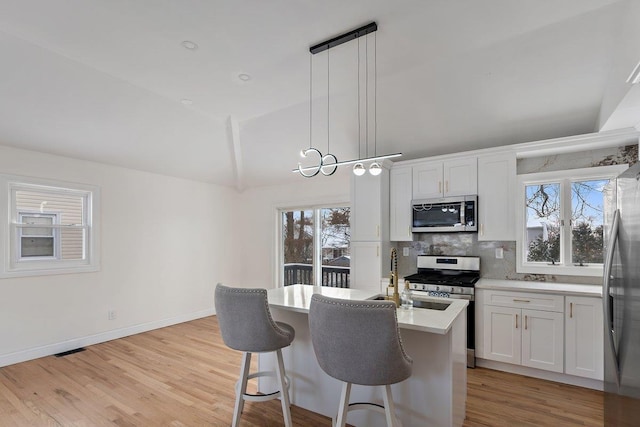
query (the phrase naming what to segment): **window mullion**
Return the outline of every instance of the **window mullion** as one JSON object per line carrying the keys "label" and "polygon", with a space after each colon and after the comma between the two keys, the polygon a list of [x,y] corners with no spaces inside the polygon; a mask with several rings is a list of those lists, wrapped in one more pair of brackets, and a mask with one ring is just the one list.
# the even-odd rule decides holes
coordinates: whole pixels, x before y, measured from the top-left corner
{"label": "window mullion", "polygon": [[313,260],[314,282],[313,284],[317,286],[322,286],[322,239],[321,212],[321,208],[314,208],[314,234],[313,238],[314,252]]}
{"label": "window mullion", "polygon": [[572,200],[571,181],[570,179],[564,179],[562,183],[562,192],[561,205],[563,212],[564,226],[562,232],[561,246],[562,250],[562,265],[566,266],[570,266],[572,261],[571,257],[572,251],[572,241],[571,237],[572,231],[572,209],[573,209],[571,201]]}

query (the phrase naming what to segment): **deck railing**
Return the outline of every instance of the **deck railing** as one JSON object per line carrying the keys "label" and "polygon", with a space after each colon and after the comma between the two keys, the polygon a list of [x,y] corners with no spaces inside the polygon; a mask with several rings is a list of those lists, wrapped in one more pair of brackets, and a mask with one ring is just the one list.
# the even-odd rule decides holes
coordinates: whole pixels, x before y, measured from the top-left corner
{"label": "deck railing", "polygon": [[[322,286],[344,288],[349,288],[350,284],[350,267],[327,266],[323,264],[322,269]],[[287,286],[294,284],[309,284],[313,283],[313,267],[309,264],[294,264],[284,264],[284,285]]]}

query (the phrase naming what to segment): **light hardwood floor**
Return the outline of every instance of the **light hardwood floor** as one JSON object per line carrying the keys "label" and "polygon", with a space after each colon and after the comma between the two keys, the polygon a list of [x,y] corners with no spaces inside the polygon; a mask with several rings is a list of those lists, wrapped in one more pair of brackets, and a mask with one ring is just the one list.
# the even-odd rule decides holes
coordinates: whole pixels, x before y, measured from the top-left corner
{"label": "light hardwood floor", "polygon": [[[222,342],[215,316],[181,324],[89,347],[85,351],[59,358],[53,356],[0,368],[0,426],[230,426],[234,398],[234,385],[239,371],[240,353],[227,349]],[[603,426],[603,393],[590,390],[479,368],[468,370],[468,395],[466,427],[492,426]],[[247,402],[240,426],[282,426],[283,422],[279,400],[262,403]],[[330,420],[326,417],[292,406],[293,423],[298,426],[331,426]]]}

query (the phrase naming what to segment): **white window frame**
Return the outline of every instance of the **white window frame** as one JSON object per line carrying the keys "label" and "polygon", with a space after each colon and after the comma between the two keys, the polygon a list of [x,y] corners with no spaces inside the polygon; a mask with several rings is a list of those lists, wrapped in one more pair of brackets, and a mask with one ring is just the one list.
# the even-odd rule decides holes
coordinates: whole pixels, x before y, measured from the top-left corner
{"label": "white window frame", "polygon": [[[99,270],[100,224],[100,188],[96,186],[36,178],[10,175],[0,175],[0,226],[3,232],[0,244],[0,278],[93,272]],[[25,210],[18,211],[15,198],[16,191],[20,190],[31,191],[41,191],[76,195],[83,198],[83,223],[78,225],[62,225],[58,223],[52,226],[59,237],[60,230],[64,227],[82,228],[84,239],[83,246],[84,250],[82,259],[76,260],[62,260],[59,249],[55,257],[20,257],[19,229],[25,227],[21,222],[19,216],[21,212],[29,213]]]}
{"label": "white window frame", "polygon": [[22,227],[17,230],[17,236],[15,240],[15,253],[18,260],[41,260],[45,259],[49,260],[54,259],[60,259],[61,255],[60,228],[54,226],[59,224],[60,214],[55,212],[42,212],[27,210],[19,210],[17,213],[18,223],[24,223],[24,217],[48,217],[52,218],[52,226],[36,226],[33,225],[27,228],[41,228],[46,229],[51,228],[53,232],[51,236],[28,235],[31,237],[53,237],[53,248],[54,252],[52,256],[34,257],[22,257],[22,238],[25,237],[22,233],[22,229],[28,227]]}
{"label": "white window frame", "polygon": [[277,264],[276,268],[277,274],[276,281],[277,287],[284,287],[284,250],[282,238],[283,229],[282,218],[283,213],[289,211],[313,211],[313,219],[314,223],[313,228],[314,232],[313,249],[313,274],[314,286],[321,286],[322,280],[322,244],[321,240],[316,238],[321,232],[320,210],[325,208],[330,209],[332,208],[351,207],[349,202],[337,203],[333,202],[331,203],[324,203],[305,205],[298,205],[282,207],[278,207],[276,215],[277,227],[277,238],[276,242],[277,254],[276,260]]}
{"label": "white window frame", "polygon": [[[566,265],[566,260],[571,260],[571,245],[566,243],[571,240],[571,227],[570,223],[571,207],[571,182],[578,181],[613,179],[629,167],[625,164],[618,165],[526,174],[517,176],[516,219],[517,234],[516,239],[516,273],[568,275],[581,276],[602,276],[603,272],[602,264],[594,264],[583,266]],[[546,183],[560,183],[560,218],[565,221],[561,231],[561,259],[559,264],[545,264],[538,262],[529,262],[525,260],[527,239],[526,218],[526,200],[525,187],[531,185],[536,185]]]}

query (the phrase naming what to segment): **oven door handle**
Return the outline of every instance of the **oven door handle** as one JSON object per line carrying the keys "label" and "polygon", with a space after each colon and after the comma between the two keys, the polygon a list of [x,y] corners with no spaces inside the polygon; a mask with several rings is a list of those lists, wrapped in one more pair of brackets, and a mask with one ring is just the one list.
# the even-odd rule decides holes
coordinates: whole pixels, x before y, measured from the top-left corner
{"label": "oven door handle", "polygon": [[449,297],[451,299],[462,299],[470,301],[474,301],[474,295],[460,294],[451,294],[450,292]]}
{"label": "oven door handle", "polygon": [[[457,299],[461,299],[473,302],[475,300],[474,295],[462,294],[458,294],[448,293],[450,297],[437,297],[440,298]],[[418,290],[412,290],[414,296],[419,297],[427,298],[429,297],[433,298],[438,296],[433,296],[429,295],[430,291]]]}

